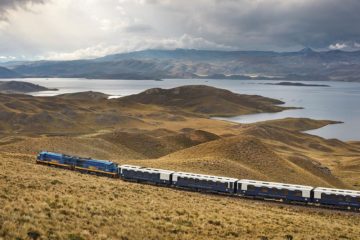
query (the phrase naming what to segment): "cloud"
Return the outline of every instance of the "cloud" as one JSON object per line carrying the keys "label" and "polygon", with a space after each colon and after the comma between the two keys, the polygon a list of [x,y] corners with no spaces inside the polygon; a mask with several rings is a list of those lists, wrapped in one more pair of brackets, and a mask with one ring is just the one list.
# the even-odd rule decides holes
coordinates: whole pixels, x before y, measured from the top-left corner
{"label": "cloud", "polygon": [[126,27],[126,31],[131,33],[132,32],[142,32],[140,33],[148,32],[154,29],[150,26],[150,25],[138,23],[139,24],[133,24]]}
{"label": "cloud", "polygon": [[11,56],[1,56],[0,54],[0,61],[4,61],[15,60],[16,58],[17,57]]}
{"label": "cloud", "polygon": [[1,0],[0,3],[0,20],[5,20],[8,12],[9,10],[13,10],[19,8],[25,8],[25,9],[31,5],[36,4],[43,4],[48,0]]}
{"label": "cloud", "polygon": [[78,49],[74,51],[70,52],[50,52],[43,55],[37,56],[38,59],[53,60],[66,60],[89,59],[100,57],[121,52],[126,52],[143,50],[148,49],[174,49],[178,48],[193,49],[207,49],[230,50],[236,49],[233,47],[215,43],[202,38],[198,38],[185,34],[178,38],[152,39],[139,39],[135,38],[122,40],[120,44],[116,45],[100,44],[93,46],[85,48]]}
{"label": "cloud", "polygon": [[334,50],[339,50],[344,49],[348,47],[347,44],[343,43],[335,43],[337,44],[333,44],[329,45],[329,49]]}
{"label": "cloud", "polygon": [[[74,59],[81,55],[91,57],[115,51],[127,51],[148,48],[188,48],[211,49],[267,50],[278,50],[282,51],[297,50],[305,46],[317,49],[341,48],[346,50],[360,48],[354,44],[360,42],[360,29],[356,23],[360,22],[360,0],[237,0],[192,0],[191,2],[182,0],[83,0],[79,1],[69,0],[0,0],[0,18],[6,16],[7,21],[0,21],[0,55],[18,56],[25,55],[30,57],[43,56],[61,59],[66,58]],[[343,48],[342,43],[348,46]]]}

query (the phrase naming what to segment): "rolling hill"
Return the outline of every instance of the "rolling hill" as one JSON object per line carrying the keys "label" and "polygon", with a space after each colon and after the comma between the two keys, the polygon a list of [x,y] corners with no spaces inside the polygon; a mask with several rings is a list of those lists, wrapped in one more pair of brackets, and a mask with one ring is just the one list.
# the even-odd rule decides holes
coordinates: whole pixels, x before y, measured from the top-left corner
{"label": "rolling hill", "polygon": [[310,236],[315,239],[356,239],[359,235],[359,215],[354,213],[296,206],[196,193],[127,182],[84,174],[35,164],[35,157],[38,151],[45,150],[101,159],[108,159],[121,164],[132,164],[184,171],[234,177],[353,189],[360,189],[360,151],[358,142],[343,142],[333,139],[325,139],[302,132],[338,122],[333,121],[291,118],[250,124],[238,124],[212,119],[214,115],[236,115],[250,112],[281,111],[278,100],[232,93],[224,90],[202,86],[185,86],[172,89],[152,89],[132,96],[109,100],[105,94],[93,92],[67,94],[54,97],[35,97],[19,94],[0,94],[0,207],[0,238],[10,239],[72,239],[211,239],[220,237],[224,239],[306,239]]}
{"label": "rolling hill", "polygon": [[44,91],[55,91],[58,89],[51,89],[35,84],[27,82],[17,81],[0,81],[0,93],[26,93]]}
{"label": "rolling hill", "polygon": [[[237,115],[245,113],[253,113],[261,111],[280,111],[287,108],[277,106],[281,101],[258,96],[242,95],[236,94],[229,91],[203,86],[187,86],[168,90],[155,89],[146,91],[137,95],[116,99],[108,100],[105,94],[93,92],[85,92],[68,94],[51,97],[34,97],[26,95],[18,95],[0,94],[0,115],[0,131],[9,133],[20,132],[31,134],[33,132],[45,134],[87,133],[109,127],[128,128],[153,128],[162,124],[173,124],[177,129],[186,128],[187,117],[207,118],[213,115]],[[225,108],[221,107],[221,103],[229,105]]]}
{"label": "rolling hill", "polygon": [[164,89],[156,88],[147,90],[139,94],[124,97],[119,101],[126,102],[133,102],[145,104],[151,104],[170,107],[197,113],[204,114],[208,116],[232,116],[236,115],[260,112],[278,112],[289,108],[277,106],[285,102],[255,95],[247,95],[235,94],[230,91],[203,85],[195,85],[193,86],[186,86],[169,89]]}

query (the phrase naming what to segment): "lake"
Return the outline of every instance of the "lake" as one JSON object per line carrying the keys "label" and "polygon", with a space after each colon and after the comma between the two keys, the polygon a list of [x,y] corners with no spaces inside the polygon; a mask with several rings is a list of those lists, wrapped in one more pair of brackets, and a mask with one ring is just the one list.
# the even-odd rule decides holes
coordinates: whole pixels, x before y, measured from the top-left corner
{"label": "lake", "polygon": [[[300,117],[318,119],[325,119],[345,122],[342,124],[331,125],[316,130],[308,131],[309,133],[321,136],[325,138],[336,138],[347,141],[350,140],[360,140],[360,83],[340,82],[324,82],[312,81],[311,84],[324,84],[332,86],[330,87],[281,86],[277,85],[269,85],[264,83],[276,83],[280,81],[258,80],[222,80],[176,79],[167,79],[162,81],[142,80],[90,80],[86,79],[42,78],[35,78],[31,79],[17,79],[21,81],[26,81],[51,88],[58,88],[60,91],[52,92],[38,92],[31,94],[35,96],[50,96],[64,93],[68,93],[84,91],[96,91],[105,93],[116,97],[129,95],[138,93],[147,89],[156,87],[167,88],[171,88],[184,85],[202,84],[230,90],[237,93],[248,94],[254,94],[279,99],[285,102],[285,106],[303,107],[304,109],[289,110],[278,113],[266,113],[246,115],[223,119],[241,123],[250,123],[261,121],[291,117]],[[310,82],[297,81],[297,82],[308,83]]]}

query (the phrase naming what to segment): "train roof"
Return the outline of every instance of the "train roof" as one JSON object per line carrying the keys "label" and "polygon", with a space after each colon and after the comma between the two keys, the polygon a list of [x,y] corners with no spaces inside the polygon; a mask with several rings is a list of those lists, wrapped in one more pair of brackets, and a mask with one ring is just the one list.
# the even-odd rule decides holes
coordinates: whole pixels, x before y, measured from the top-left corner
{"label": "train roof", "polygon": [[99,163],[105,165],[111,165],[116,163],[110,161],[104,160],[99,160],[90,158],[86,158],[75,156],[68,155],[59,153],[50,152],[46,151],[43,151],[39,153],[42,154],[46,154],[60,157],[63,156],[75,159],[81,160],[85,160],[89,162],[95,163]]}
{"label": "train roof", "polygon": [[345,189],[340,189],[330,188],[318,187],[314,189],[314,192],[326,193],[327,194],[344,195],[348,195],[353,196],[360,197],[360,191],[349,190]]}
{"label": "train roof", "polygon": [[217,176],[209,175],[198,174],[185,172],[175,172],[173,176],[181,177],[185,177],[190,178],[204,180],[210,181],[227,182],[233,182],[238,181],[238,179],[226,177]]}
{"label": "train roof", "polygon": [[140,171],[144,171],[152,173],[165,173],[169,174],[174,173],[174,171],[161,169],[151,168],[144,167],[133,165],[121,165],[120,168],[123,169],[132,169]]}
{"label": "train roof", "polygon": [[[90,159],[83,159],[89,161],[89,162],[100,163],[106,165],[111,165],[116,163],[110,161],[104,160]],[[81,157],[80,159],[82,159]]]}
{"label": "train roof", "polygon": [[246,179],[242,179],[238,182],[241,183],[250,184],[256,186],[266,186],[278,188],[284,188],[294,190],[311,190],[315,188],[311,186],[301,185],[290,184],[275,182],[270,182],[251,180]]}
{"label": "train roof", "polygon": [[45,151],[41,151],[40,154],[46,154],[51,155],[62,156],[63,154],[51,152]]}

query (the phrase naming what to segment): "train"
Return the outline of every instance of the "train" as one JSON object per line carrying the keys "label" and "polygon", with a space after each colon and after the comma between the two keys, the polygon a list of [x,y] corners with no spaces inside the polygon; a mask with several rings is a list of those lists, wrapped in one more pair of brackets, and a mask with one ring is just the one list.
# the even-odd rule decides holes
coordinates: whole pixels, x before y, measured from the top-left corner
{"label": "train", "polygon": [[272,182],[216,176],[151,168],[132,165],[119,165],[111,161],[80,157],[57,153],[43,151],[38,154],[36,163],[73,170],[85,173],[111,177],[134,182],[143,183],[188,190],[227,195],[238,197],[244,197],[262,200],[268,200],[279,201],[291,204],[297,204],[329,207],[333,208],[360,211],[360,191],[341,189],[318,187]]}

